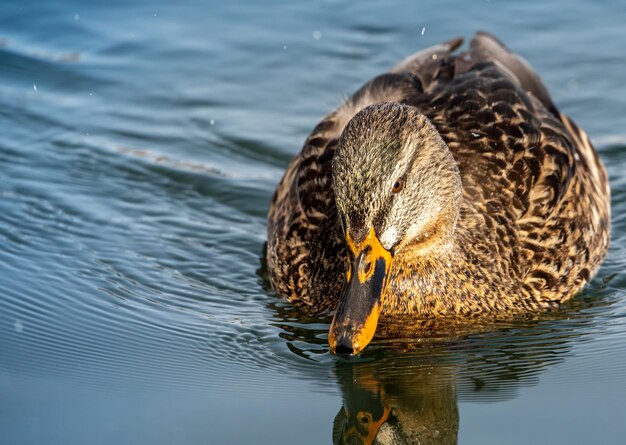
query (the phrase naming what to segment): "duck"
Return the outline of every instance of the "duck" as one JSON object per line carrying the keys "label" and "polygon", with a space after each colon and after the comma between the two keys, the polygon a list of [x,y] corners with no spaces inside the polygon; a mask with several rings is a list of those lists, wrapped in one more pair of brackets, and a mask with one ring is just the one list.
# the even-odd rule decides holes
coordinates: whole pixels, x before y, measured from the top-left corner
{"label": "duck", "polygon": [[421,320],[443,319],[459,321],[481,318],[505,318],[557,308],[580,291],[594,277],[608,249],[610,237],[610,185],[605,168],[586,133],[556,107],[546,87],[528,62],[489,33],[477,31],[466,50],[457,52],[464,39],[455,38],[413,54],[365,84],[317,124],[287,168],[271,200],[267,220],[268,235],[266,261],[271,288],[296,306],[318,314],[333,315],[328,334],[329,349],[333,354],[357,355],[371,342],[380,323],[400,319],[409,326]]}

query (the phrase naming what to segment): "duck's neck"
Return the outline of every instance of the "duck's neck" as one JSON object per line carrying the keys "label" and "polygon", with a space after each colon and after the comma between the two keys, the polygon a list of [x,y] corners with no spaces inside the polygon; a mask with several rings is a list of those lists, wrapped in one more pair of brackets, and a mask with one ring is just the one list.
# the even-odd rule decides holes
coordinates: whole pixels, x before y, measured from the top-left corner
{"label": "duck's neck", "polygon": [[522,303],[517,296],[514,271],[507,268],[507,258],[496,258],[494,247],[498,243],[496,231],[486,229],[484,219],[471,203],[464,201],[460,207],[459,222],[447,242],[436,246],[426,253],[411,249],[396,255],[390,279],[390,284],[383,308],[383,315],[411,314],[426,318],[435,317],[465,317],[487,312],[512,312],[520,308]]}

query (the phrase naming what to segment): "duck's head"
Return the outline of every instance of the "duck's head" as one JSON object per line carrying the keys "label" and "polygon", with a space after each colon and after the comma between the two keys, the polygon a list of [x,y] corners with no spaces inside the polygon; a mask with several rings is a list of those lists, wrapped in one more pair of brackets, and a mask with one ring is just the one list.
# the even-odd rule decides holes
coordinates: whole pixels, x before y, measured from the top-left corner
{"label": "duck's head", "polygon": [[458,217],[461,194],[461,182],[457,164],[447,146],[429,120],[412,107],[395,103],[378,103],[364,108],[351,119],[344,130],[333,158],[332,168],[334,193],[344,235],[350,254],[346,283],[336,310],[329,334],[329,344],[334,353],[355,354],[362,350],[373,338],[388,287],[394,258],[418,255],[439,255],[450,246]]}

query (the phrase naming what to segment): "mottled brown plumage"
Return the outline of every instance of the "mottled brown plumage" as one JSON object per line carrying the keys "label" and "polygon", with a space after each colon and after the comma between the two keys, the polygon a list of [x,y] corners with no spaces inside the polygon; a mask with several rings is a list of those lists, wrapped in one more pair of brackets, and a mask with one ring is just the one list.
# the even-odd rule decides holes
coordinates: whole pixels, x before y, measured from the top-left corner
{"label": "mottled brown plumage", "polygon": [[[268,268],[273,288],[292,302],[328,312],[336,309],[346,277],[350,255],[346,242],[347,233],[357,244],[372,226],[384,248],[395,254],[380,315],[411,314],[418,318],[471,316],[478,314],[509,314],[554,307],[577,293],[592,278],[607,250],[610,230],[610,190],[605,170],[586,134],[556,108],[544,86],[526,62],[485,32],[476,34],[467,52],[452,54],[462,42],[459,38],[417,53],[368,83],[317,125],[285,173],[272,200],[268,217]],[[391,191],[398,173],[403,175],[404,189],[396,194]]]}

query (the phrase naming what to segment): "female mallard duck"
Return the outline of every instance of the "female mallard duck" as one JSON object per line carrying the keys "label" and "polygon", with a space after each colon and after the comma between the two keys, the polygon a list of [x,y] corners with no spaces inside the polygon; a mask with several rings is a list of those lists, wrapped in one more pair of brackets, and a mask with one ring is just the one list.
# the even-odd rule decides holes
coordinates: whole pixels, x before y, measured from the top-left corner
{"label": "female mallard duck", "polygon": [[336,311],[328,334],[332,352],[356,354],[372,340],[380,316],[392,317],[404,314],[420,319],[439,317],[460,318],[482,314],[499,315],[554,307],[577,293],[594,274],[606,252],[610,233],[610,193],[606,172],[586,134],[555,107],[545,87],[526,61],[509,51],[500,41],[485,33],[475,35],[467,52],[451,54],[463,41],[459,38],[421,51],[366,84],[315,128],[301,151],[290,164],[272,200],[268,217],[268,269],[272,286],[294,303],[312,306],[316,311]]}

